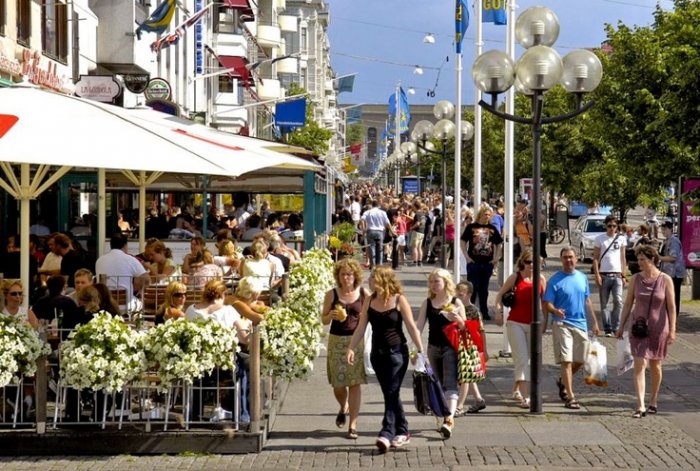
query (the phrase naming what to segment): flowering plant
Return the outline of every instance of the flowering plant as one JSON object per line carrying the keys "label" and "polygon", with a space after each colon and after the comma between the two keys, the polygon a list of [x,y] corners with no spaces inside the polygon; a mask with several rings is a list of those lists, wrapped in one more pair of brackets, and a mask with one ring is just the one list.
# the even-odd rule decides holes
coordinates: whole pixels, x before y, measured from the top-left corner
{"label": "flowering plant", "polygon": [[266,371],[273,371],[279,377],[287,379],[300,378],[308,374],[313,368],[313,361],[320,351],[322,332],[322,327],[318,313],[326,291],[334,285],[333,270],[333,262],[329,251],[324,249],[313,249],[305,252],[302,260],[290,268],[290,289],[285,300],[268,311],[261,325],[261,336],[263,348],[262,363]]}
{"label": "flowering plant", "polygon": [[329,236],[329,240],[328,244],[330,248],[336,250],[340,249],[342,244],[341,240],[337,237],[333,235]]}
{"label": "flowering plant", "polygon": [[100,311],[86,324],[79,327],[69,334],[68,341],[63,342],[60,347],[61,359],[60,372],[62,380],[67,384],[78,389],[87,388],[109,392],[121,391],[126,384],[132,381],[145,371],[146,359],[143,350],[143,335],[131,328],[120,319],[104,311]]}
{"label": "flowering plant", "polygon": [[156,327],[148,332],[145,344],[149,366],[155,368],[161,380],[160,386],[161,390],[165,390],[180,380],[192,385],[194,379],[200,377],[217,367],[227,370],[235,370],[235,354],[237,350],[237,339],[235,329],[229,329],[212,320],[198,320],[194,321],[170,319],[163,324]]}
{"label": "flowering plant", "polygon": [[36,372],[36,361],[40,355],[47,355],[51,352],[49,345],[40,339],[35,330],[25,321],[9,316],[0,316],[0,388],[10,384],[18,384],[22,375],[31,376]]}

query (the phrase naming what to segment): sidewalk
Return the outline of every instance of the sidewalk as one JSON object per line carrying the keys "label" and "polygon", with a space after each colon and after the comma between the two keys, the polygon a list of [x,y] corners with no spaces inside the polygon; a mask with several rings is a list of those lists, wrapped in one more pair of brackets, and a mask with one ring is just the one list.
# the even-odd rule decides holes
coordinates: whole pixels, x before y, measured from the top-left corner
{"label": "sidewalk", "polygon": [[[520,409],[510,397],[512,388],[512,360],[496,357],[502,346],[502,329],[491,322],[486,324],[489,359],[487,380],[479,386],[488,407],[479,413],[458,418],[452,438],[444,441],[437,431],[435,418],[418,415],[414,409],[410,367],[403,384],[402,395],[412,434],[411,445],[380,456],[374,446],[383,411],[382,395],[374,377],[364,386],[361,413],[358,426],[360,436],[356,441],[344,438],[346,430],[336,428],[334,421],[338,408],[326,379],[325,352],[316,360],[314,372],[308,380],[291,384],[264,450],[249,464],[264,468],[326,468],[399,467],[453,469],[471,466],[505,469],[551,469],[564,467],[685,469],[700,467],[700,366],[700,343],[696,333],[700,324],[700,303],[685,302],[678,326],[679,336],[665,363],[658,415],[633,420],[634,394],[631,370],[619,378],[614,370],[616,339],[600,338],[608,349],[609,385],[606,389],[585,385],[581,371],[575,378],[575,390],[583,408],[578,411],[566,410],[558,397],[555,383],[560,371],[553,361],[551,335],[543,336],[543,365],[541,381],[545,413],[536,416]],[[415,314],[426,295],[427,277],[433,266],[401,267],[400,276]],[[549,258],[547,276],[558,268],[557,260]],[[490,300],[492,305],[497,285],[493,277]],[[590,264],[581,264],[579,268],[587,274]],[[689,299],[689,287],[684,287],[684,300]]]}

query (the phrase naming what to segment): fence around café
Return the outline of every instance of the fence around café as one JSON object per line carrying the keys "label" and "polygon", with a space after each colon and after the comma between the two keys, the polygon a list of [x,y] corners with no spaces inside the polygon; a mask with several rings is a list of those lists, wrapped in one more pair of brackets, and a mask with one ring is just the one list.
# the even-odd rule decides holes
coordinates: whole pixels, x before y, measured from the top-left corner
{"label": "fence around caf\u00e9", "polygon": [[[156,372],[148,372],[124,388],[123,393],[115,394],[74,389],[62,383],[59,376],[60,344],[67,339],[69,333],[59,327],[57,320],[41,329],[41,333],[51,346],[51,356],[39,358],[35,377],[23,377],[20,384],[0,388],[0,453],[18,453],[20,449],[27,453],[44,454],[53,452],[68,453],[174,453],[188,450],[218,452],[255,452],[261,450],[266,436],[269,417],[275,414],[280,391],[287,385],[273,376],[261,374],[261,348],[259,326],[252,327],[247,353],[248,358],[239,357],[238,366],[248,366],[245,380],[238,374],[216,370],[188,386],[182,382],[164,392],[159,391],[159,378]],[[127,299],[127,290],[121,287],[134,280],[105,279],[125,321],[135,329],[146,330],[153,327],[157,308],[164,302],[166,282],[154,283],[143,288],[132,300]],[[288,290],[288,277],[284,275],[278,287],[263,292],[259,298],[268,305],[284,298]],[[187,285],[186,307],[200,300],[203,283]],[[227,296],[235,294],[238,278],[225,278]],[[85,441],[85,434],[106,433],[110,439]],[[33,396],[33,408],[28,407],[23,400]],[[233,411],[222,408],[222,403],[234,404]],[[229,398],[222,402],[222,396]]]}

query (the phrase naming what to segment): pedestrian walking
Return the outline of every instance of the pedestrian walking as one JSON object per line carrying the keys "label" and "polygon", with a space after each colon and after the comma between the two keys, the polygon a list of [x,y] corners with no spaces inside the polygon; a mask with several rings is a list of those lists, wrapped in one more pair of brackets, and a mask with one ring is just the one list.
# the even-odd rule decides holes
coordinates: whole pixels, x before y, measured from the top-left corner
{"label": "pedestrian walking", "polygon": [[[532,248],[526,248],[521,254],[516,263],[517,271],[507,278],[496,296],[496,324],[502,327],[504,320],[504,313],[503,296],[514,288],[514,298],[506,322],[506,329],[508,341],[512,348],[512,354],[514,366],[514,383],[512,396],[518,403],[519,407],[527,410],[530,406],[528,384],[530,380],[530,354],[531,324],[533,320],[533,270],[534,262]],[[540,274],[540,299],[546,288],[546,279]],[[542,311],[546,311],[544,305]],[[546,328],[546,321],[543,326]]]}
{"label": "pedestrian walking", "polygon": [[[352,337],[359,323],[360,315],[365,298],[368,294],[362,286],[362,268],[357,260],[346,258],[338,261],[334,268],[335,287],[326,293],[323,306],[322,321],[324,325],[331,324],[328,340],[327,375],[340,408],[335,423],[339,429],[346,425],[346,415],[349,414],[347,438],[357,439],[357,423],[361,402],[361,385],[367,383],[364,361],[359,361],[350,366],[346,361],[346,353]],[[357,354],[362,360],[364,348],[361,338],[357,347]]]}
{"label": "pedestrian walking", "polygon": [[489,222],[494,214],[489,206],[483,206],[479,211],[475,222],[467,225],[461,237],[462,251],[465,255],[467,262],[467,275],[474,288],[472,299],[473,304],[478,297],[480,311],[484,320],[491,320],[488,311],[488,291],[490,279],[499,262],[503,240],[496,227]]}
{"label": "pedestrian walking", "polygon": [[560,399],[565,402],[565,407],[569,409],[580,409],[580,405],[576,399],[572,386],[573,382],[572,378],[583,365],[588,349],[588,325],[586,314],[587,312],[593,326],[593,335],[599,335],[599,329],[593,306],[590,297],[590,290],[587,276],[576,269],[577,257],[574,247],[564,247],[559,254],[563,268],[550,278],[545,291],[544,299],[546,310],[544,311],[543,330],[546,329],[548,313],[553,316],[552,329],[552,335],[555,363],[560,364],[560,377],[557,381]]}
{"label": "pedestrian walking", "polygon": [[[631,287],[628,291],[622,313],[621,328],[616,332],[617,338],[622,338],[624,330],[629,330],[631,351],[634,359],[634,383],[637,403],[633,418],[643,418],[647,413],[654,414],[658,412],[658,395],[662,378],[662,361],[666,358],[668,345],[672,344],[676,337],[676,309],[672,278],[659,270],[656,266],[659,260],[658,252],[652,246],[644,245],[636,249],[637,260],[641,271],[632,278]],[[645,407],[646,378],[645,372],[648,365],[651,371],[651,391],[649,408]],[[627,320],[631,317],[632,321],[627,328]]]}
{"label": "pedestrian walking", "polygon": [[454,425],[454,415],[457,405],[459,389],[457,378],[457,353],[448,339],[443,329],[452,322],[457,322],[461,330],[465,329],[464,307],[461,301],[455,297],[456,289],[450,272],[444,269],[435,269],[428,277],[428,298],[422,303],[417,321],[418,331],[422,332],[427,321],[429,327],[428,336],[428,358],[432,369],[437,376],[444,390],[450,412],[444,419],[439,431],[444,438],[450,438]]}
{"label": "pedestrian walking", "polygon": [[386,213],[380,206],[378,198],[372,201],[372,208],[367,211],[362,215],[361,219],[363,223],[366,243],[369,244],[369,253],[370,257],[369,264],[371,269],[376,265],[380,265],[383,260],[383,248],[385,232],[388,231],[392,236],[395,235],[390,222]]}
{"label": "pedestrian walking", "polygon": [[409,353],[403,326],[404,322],[418,354],[423,351],[420,335],[413,319],[413,314],[400,282],[391,268],[379,267],[373,270],[369,279],[370,288],[372,292],[371,296],[365,298],[360,316],[359,323],[352,337],[346,353],[346,361],[353,366],[355,362],[355,350],[363,337],[367,323],[371,324],[373,332],[372,342],[371,363],[374,369],[384,397],[384,415],[380,432],[375,445],[382,454],[392,447],[399,448],[411,442],[408,424],[400,396],[401,385],[408,367]]}
{"label": "pedestrian walking", "polygon": [[661,270],[672,278],[674,288],[676,317],[680,312],[680,300],[681,286],[686,275],[686,270],[682,246],[680,239],[673,234],[673,225],[671,221],[665,221],[661,227],[661,231],[665,239],[661,249]]}
{"label": "pedestrian walking", "polygon": [[[599,291],[601,314],[606,337],[612,337],[614,332],[618,331],[620,324],[620,314],[623,302],[622,294],[626,281],[624,271],[627,265],[625,256],[627,241],[627,237],[618,231],[618,222],[616,217],[612,215],[607,215],[604,221],[606,232],[597,236],[594,242],[593,259],[593,270]],[[612,310],[608,309],[608,302],[612,295]]]}

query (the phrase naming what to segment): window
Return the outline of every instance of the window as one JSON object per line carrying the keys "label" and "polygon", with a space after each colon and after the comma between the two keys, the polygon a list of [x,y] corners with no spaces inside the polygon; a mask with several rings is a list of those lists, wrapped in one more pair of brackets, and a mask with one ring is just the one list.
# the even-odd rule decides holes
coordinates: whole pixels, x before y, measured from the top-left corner
{"label": "window", "polygon": [[44,54],[65,63],[68,55],[68,34],[67,5],[56,0],[44,0],[42,12],[42,49]]}
{"label": "window", "polygon": [[6,0],[0,0],[0,35],[5,35],[6,33],[6,4],[5,6]]}
{"label": "window", "polygon": [[300,38],[300,52],[305,55],[308,51],[308,46],[307,41],[308,43],[307,35],[308,37],[308,31],[305,27],[301,29]]}
{"label": "window", "polygon": [[237,9],[224,6],[220,6],[218,9],[218,14],[214,15],[214,21],[213,30],[215,33],[238,34],[243,34],[242,28],[239,21],[239,10]]}
{"label": "window", "polygon": [[16,0],[16,8],[17,12],[16,17],[17,39],[18,43],[29,47],[31,32],[31,0]]}
{"label": "window", "polygon": [[227,74],[223,74],[218,76],[218,89],[219,93],[233,93],[234,89],[234,79]]}

